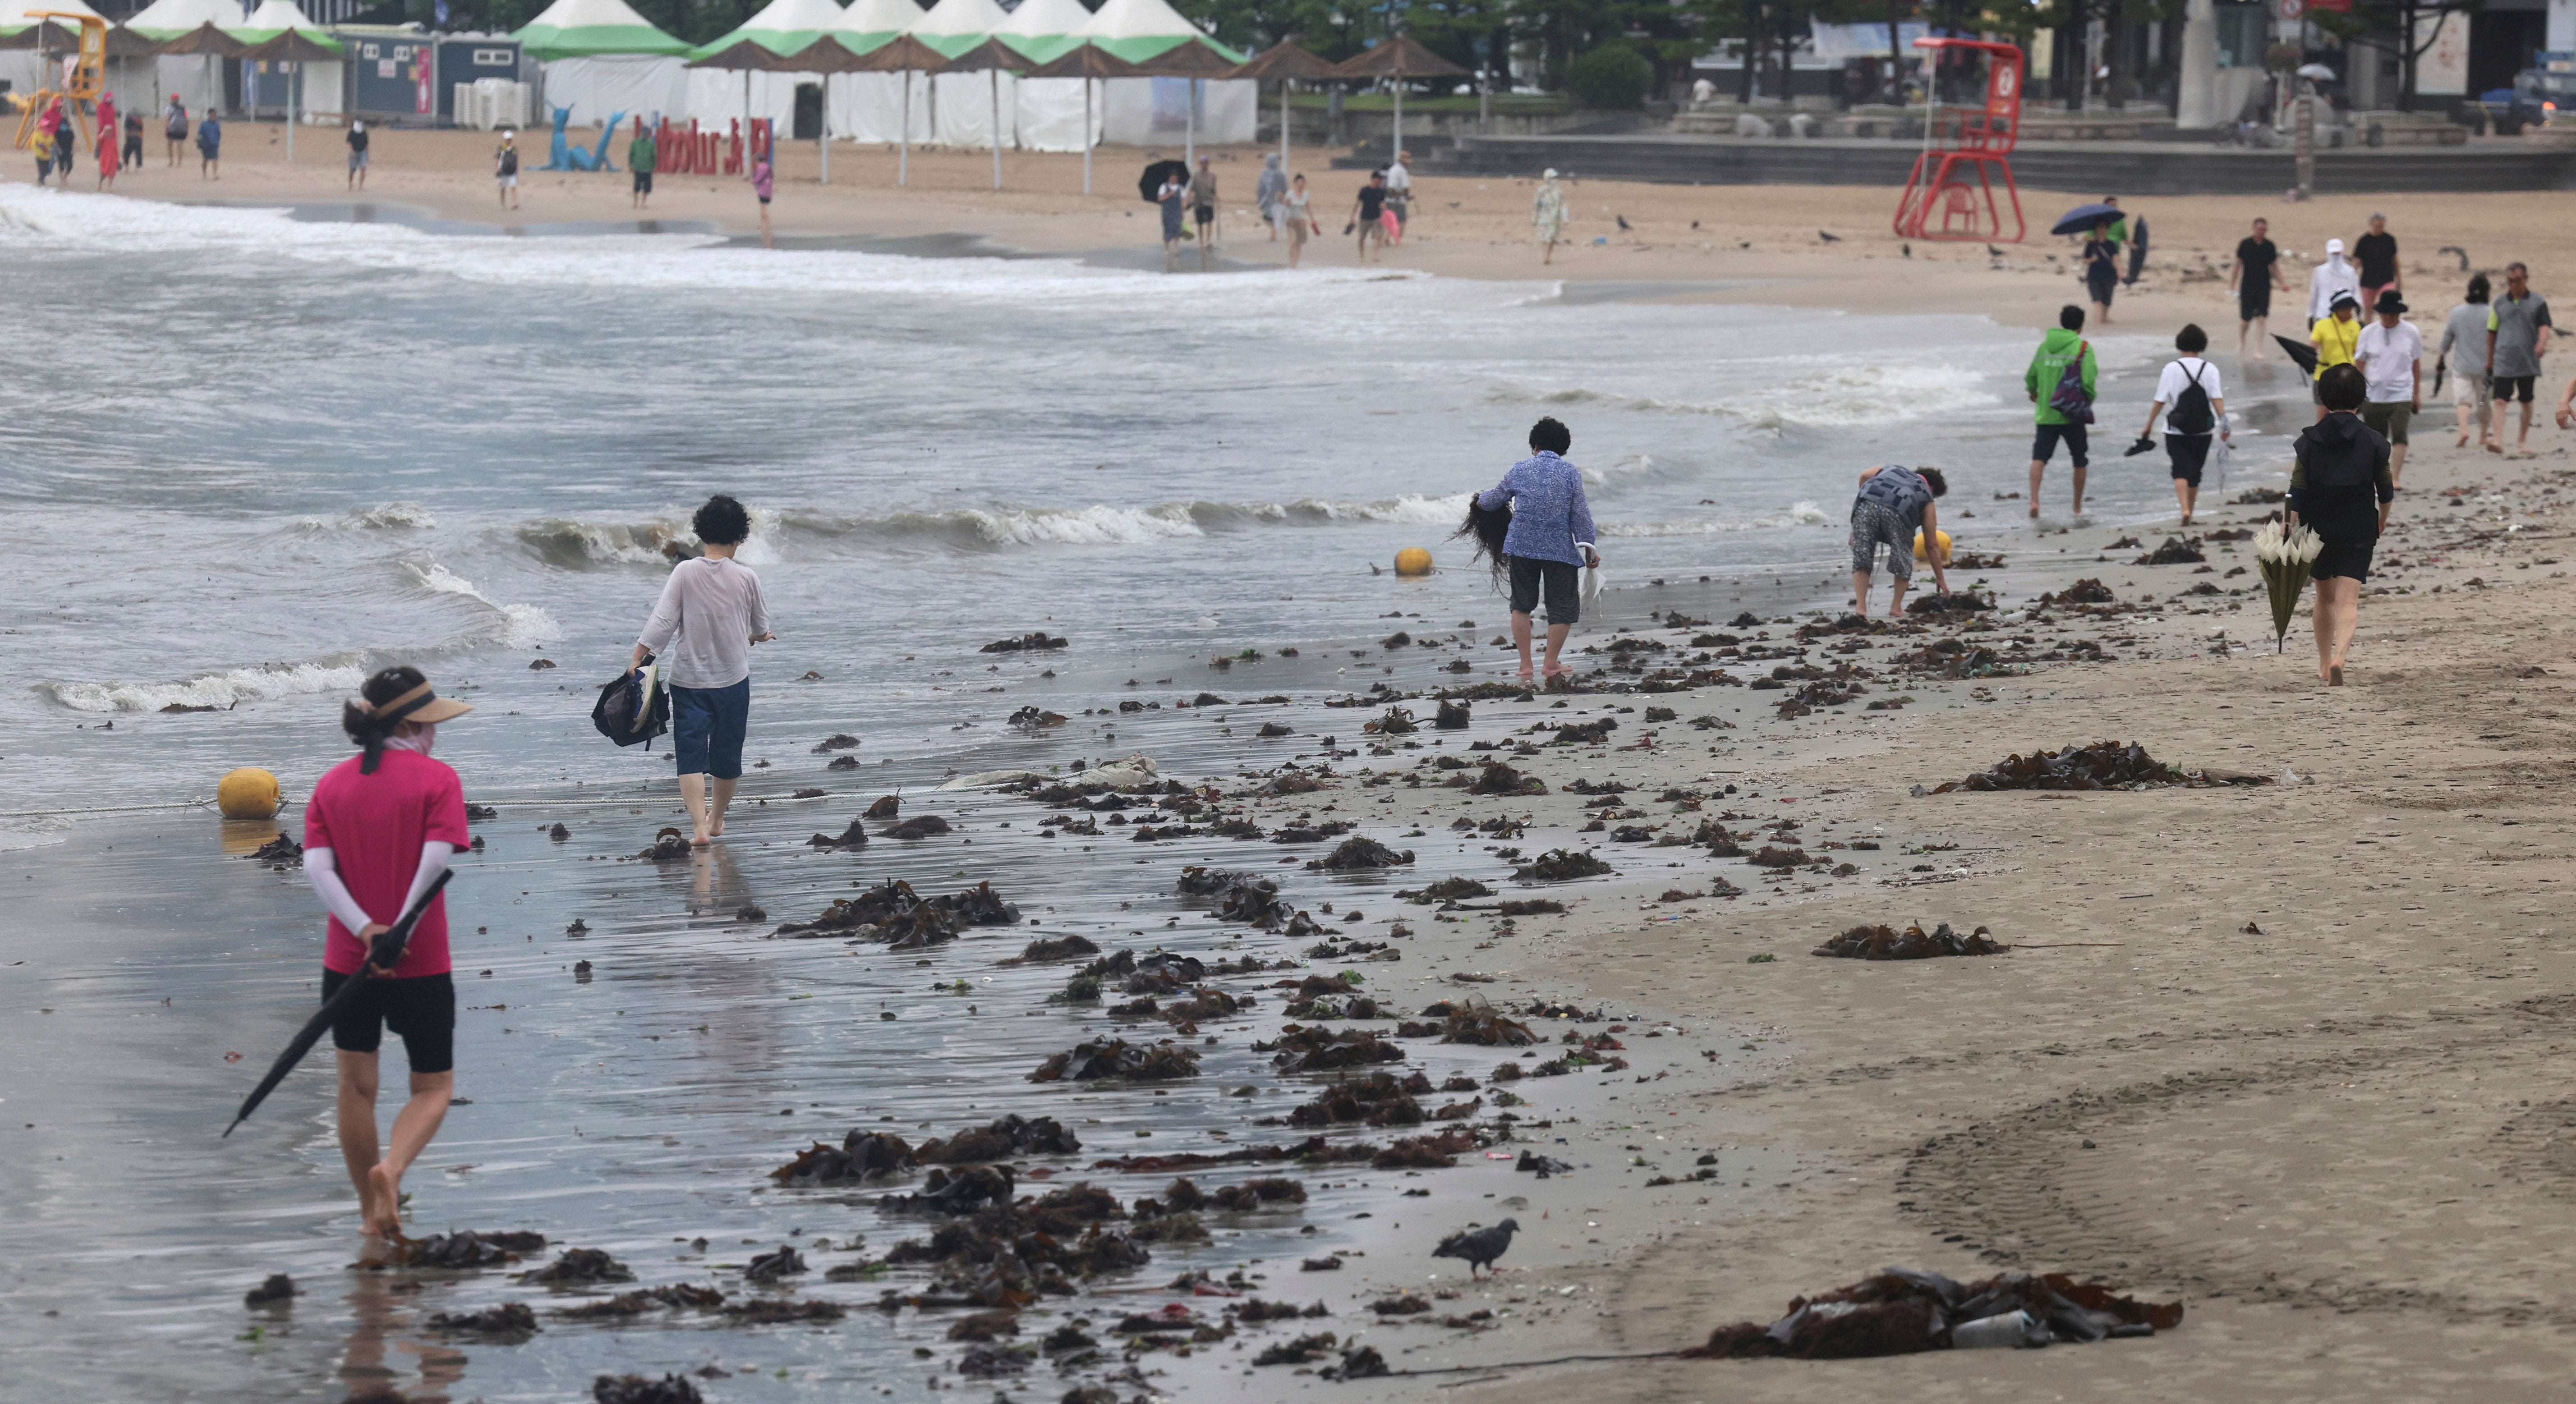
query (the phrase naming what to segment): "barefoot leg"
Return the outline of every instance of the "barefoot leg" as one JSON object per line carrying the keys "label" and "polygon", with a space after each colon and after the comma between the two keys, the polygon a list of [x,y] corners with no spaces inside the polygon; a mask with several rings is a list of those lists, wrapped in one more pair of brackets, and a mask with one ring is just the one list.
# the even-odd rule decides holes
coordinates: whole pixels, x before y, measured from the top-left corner
{"label": "barefoot leg", "polygon": [[415,1073],[410,1076],[411,1097],[394,1121],[390,1146],[383,1159],[370,1169],[382,1229],[389,1235],[399,1230],[400,1181],[404,1173],[437,1133],[452,1098],[453,1072]]}
{"label": "barefoot leg", "polygon": [[1547,639],[1543,669],[1545,676],[1552,678],[1562,675],[1569,675],[1572,670],[1560,663],[1560,654],[1570,631],[1570,625],[1551,622],[1546,634]]}
{"label": "barefoot leg", "polygon": [[710,837],[722,836],[725,828],[725,817],[739,781],[733,778],[714,778],[710,788],[709,826],[707,831]]}
{"label": "barefoot leg", "polygon": [[693,831],[692,844],[703,847],[711,838],[708,816],[707,789],[707,776],[702,772],[679,775],[679,786],[683,796],[684,806],[692,822]]}
{"label": "barefoot leg", "polygon": [[1531,680],[1533,673],[1533,620],[1529,612],[1514,610],[1511,615],[1512,636],[1518,649],[1519,659],[1518,678],[1524,682]]}
{"label": "barefoot leg", "polygon": [[357,1194],[365,1232],[374,1233],[379,1220],[374,1182],[370,1176],[380,1157],[375,1112],[378,1071],[377,1054],[335,1050],[339,1076],[336,1108],[339,1138],[347,1171]]}

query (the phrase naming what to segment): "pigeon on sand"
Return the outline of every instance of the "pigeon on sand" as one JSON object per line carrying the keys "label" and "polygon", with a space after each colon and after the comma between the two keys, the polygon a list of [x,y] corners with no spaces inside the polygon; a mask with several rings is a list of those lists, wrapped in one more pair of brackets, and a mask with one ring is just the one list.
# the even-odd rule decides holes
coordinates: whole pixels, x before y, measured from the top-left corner
{"label": "pigeon on sand", "polygon": [[1488,1268],[1506,1252],[1512,1237],[1518,1228],[1516,1220],[1507,1217],[1492,1227],[1466,1230],[1449,1236],[1434,1249],[1433,1256],[1463,1259],[1470,1263],[1472,1279],[1482,1269]]}

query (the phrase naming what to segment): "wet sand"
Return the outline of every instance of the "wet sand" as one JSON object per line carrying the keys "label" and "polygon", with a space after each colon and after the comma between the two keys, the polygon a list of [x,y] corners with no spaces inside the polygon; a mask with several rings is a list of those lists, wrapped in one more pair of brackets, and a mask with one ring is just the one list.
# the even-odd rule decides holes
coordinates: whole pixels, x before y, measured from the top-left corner
{"label": "wet sand", "polygon": [[[1570,180],[1568,240],[1543,267],[1529,230],[1535,170],[1522,179],[1420,178],[1406,244],[1385,254],[1383,266],[1455,277],[1658,285],[1666,298],[1873,312],[1977,312],[2008,325],[2053,326],[2058,306],[2083,299],[2072,243],[2044,234],[2054,212],[2116,192],[2023,190],[2034,232],[1993,259],[1984,244],[1899,241],[1889,227],[1896,191],[1845,187],[1701,187]],[[1093,154],[1093,194],[1083,195],[1081,155],[1005,152],[1002,191],[993,190],[990,152],[913,149],[907,186],[897,187],[894,149],[835,143],[828,186],[813,142],[782,144],[773,220],[787,244],[919,239],[1093,258],[1132,268],[1161,267],[1156,208],[1136,196],[1136,172],[1175,150],[1104,146]],[[2269,217],[2295,293],[2274,295],[2275,307],[2304,309],[2307,273],[2329,237],[2357,238],[2373,210],[2389,214],[2418,318],[2437,318],[2455,304],[2466,276],[2440,246],[2460,246],[2477,269],[2525,260],[2543,291],[2565,285],[2576,264],[2551,237],[2564,200],[2550,193],[2328,196],[2303,204],[2234,197],[2129,199],[2151,227],[2149,273],[2118,296],[2112,324],[2161,329],[2196,318],[2224,348],[2235,321],[2224,270],[2253,216]],[[502,210],[489,175],[493,133],[387,130],[373,133],[367,200],[418,207],[441,219],[508,230],[633,223],[628,175],[542,172],[547,134],[525,134],[519,210]],[[119,180],[118,193],[149,199],[295,203],[350,200],[338,130],[299,128],[296,165],[285,164],[282,125],[237,123],[228,126],[222,180],[202,181],[193,162],[171,171],[155,156]],[[1264,148],[1209,147],[1224,191],[1220,267],[1284,267],[1287,253],[1250,210]],[[645,218],[757,238],[758,206],[741,177],[662,175]],[[1309,175],[1322,235],[1308,245],[1310,266],[1354,265],[1353,241],[1341,236],[1363,173],[1328,169],[1328,151],[1299,148],[1290,164]],[[1195,246],[1183,248],[1182,270],[1196,271]]]}

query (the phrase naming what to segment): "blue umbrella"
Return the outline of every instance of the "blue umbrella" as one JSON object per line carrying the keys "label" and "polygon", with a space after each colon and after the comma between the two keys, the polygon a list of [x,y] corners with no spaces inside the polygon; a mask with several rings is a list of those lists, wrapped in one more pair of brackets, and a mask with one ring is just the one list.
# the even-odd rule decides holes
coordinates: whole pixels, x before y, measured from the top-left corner
{"label": "blue umbrella", "polygon": [[2103,221],[2118,221],[2124,213],[2114,206],[2102,203],[2090,203],[2076,207],[2060,217],[2050,231],[2055,237],[2090,232],[2096,223]]}

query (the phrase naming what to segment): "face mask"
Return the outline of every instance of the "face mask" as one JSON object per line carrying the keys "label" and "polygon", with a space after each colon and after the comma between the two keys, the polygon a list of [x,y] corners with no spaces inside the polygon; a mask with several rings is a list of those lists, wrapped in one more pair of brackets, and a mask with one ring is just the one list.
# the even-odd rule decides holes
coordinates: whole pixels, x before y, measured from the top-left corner
{"label": "face mask", "polygon": [[387,748],[409,751],[427,756],[431,754],[435,743],[436,729],[435,724],[423,724],[413,734],[390,737],[386,741]]}

